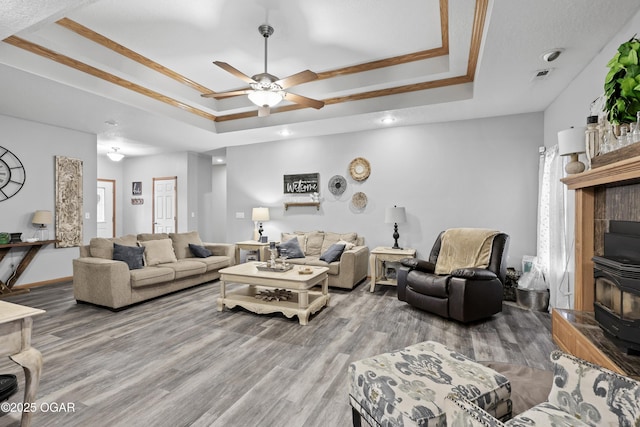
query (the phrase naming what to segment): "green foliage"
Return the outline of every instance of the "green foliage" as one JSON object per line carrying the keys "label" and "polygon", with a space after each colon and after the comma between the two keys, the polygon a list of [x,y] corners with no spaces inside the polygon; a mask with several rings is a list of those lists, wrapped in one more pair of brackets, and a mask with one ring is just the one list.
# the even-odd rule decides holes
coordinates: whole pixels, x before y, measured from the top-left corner
{"label": "green foliage", "polygon": [[640,44],[640,40],[635,36],[630,40],[620,45],[615,55],[607,64],[609,71],[606,76],[604,87],[606,100],[605,103],[605,109],[608,114],[608,120],[614,124],[627,123],[636,121],[636,112],[640,110],[640,66],[639,62]]}

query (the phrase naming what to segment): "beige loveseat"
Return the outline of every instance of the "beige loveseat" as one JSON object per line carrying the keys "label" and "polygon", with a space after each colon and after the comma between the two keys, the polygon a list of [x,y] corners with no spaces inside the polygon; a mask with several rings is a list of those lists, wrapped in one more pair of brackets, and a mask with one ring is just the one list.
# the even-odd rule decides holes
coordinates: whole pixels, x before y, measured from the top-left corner
{"label": "beige loveseat", "polygon": [[[298,238],[300,249],[304,252],[305,258],[286,259],[292,264],[299,265],[323,266],[328,268],[329,287],[352,289],[361,281],[367,277],[368,267],[369,249],[364,243],[364,237],[358,236],[356,232],[348,233],[339,233],[319,231],[302,232],[297,231],[293,233],[281,233],[281,243],[286,242],[293,238]],[[339,260],[330,263],[320,260],[321,255],[325,253],[331,245],[339,242],[345,242],[349,244],[342,253]]]}
{"label": "beige loveseat", "polygon": [[[75,300],[79,301],[117,309],[152,298],[217,279],[220,275],[218,270],[235,264],[235,244],[203,243],[196,232],[184,233],[126,235],[115,239],[97,238],[91,239],[90,244],[80,247],[80,257],[73,260],[73,287]],[[118,259],[123,250],[127,253],[135,252],[135,260],[114,260],[114,243],[121,246],[116,249]],[[196,257],[188,244],[198,245],[194,249],[204,248],[211,252],[212,256]],[[144,256],[144,265],[134,265],[134,269],[130,269],[129,263],[143,262],[137,258],[142,251]]]}

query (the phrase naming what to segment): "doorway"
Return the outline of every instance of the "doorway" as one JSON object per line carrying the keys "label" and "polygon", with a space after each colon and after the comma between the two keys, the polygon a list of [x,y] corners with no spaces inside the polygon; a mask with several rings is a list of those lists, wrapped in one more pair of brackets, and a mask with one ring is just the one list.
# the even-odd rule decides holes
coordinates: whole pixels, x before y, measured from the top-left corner
{"label": "doorway", "polygon": [[177,232],[177,177],[163,177],[159,178],[153,178],[153,223],[152,227],[153,233],[173,233]]}
{"label": "doorway", "polygon": [[115,180],[101,179],[97,179],[97,212],[96,216],[97,226],[97,237],[111,238],[115,237],[115,199],[116,185]]}

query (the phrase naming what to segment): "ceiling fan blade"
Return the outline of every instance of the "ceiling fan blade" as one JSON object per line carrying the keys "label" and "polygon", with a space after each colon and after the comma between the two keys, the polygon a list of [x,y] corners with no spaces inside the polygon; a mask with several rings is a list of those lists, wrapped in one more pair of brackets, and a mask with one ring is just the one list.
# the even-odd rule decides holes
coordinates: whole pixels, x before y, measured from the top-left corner
{"label": "ceiling fan blade", "polygon": [[318,78],[317,74],[309,70],[305,70],[303,71],[277,81],[275,83],[284,89],[315,80]]}
{"label": "ceiling fan blade", "polygon": [[324,106],[324,102],[288,92],[284,94],[284,99],[296,103],[305,107],[309,107],[313,108],[318,109],[322,108]]}
{"label": "ceiling fan blade", "polygon": [[258,83],[257,82],[232,66],[224,62],[218,61],[214,61],[213,63],[228,72],[232,74],[238,78],[250,84],[254,83]]}
{"label": "ceiling fan blade", "polygon": [[220,99],[237,96],[244,95],[251,93],[254,90],[249,88],[248,89],[238,90],[225,92],[215,93],[209,93],[203,94],[200,96],[207,98],[211,98]]}

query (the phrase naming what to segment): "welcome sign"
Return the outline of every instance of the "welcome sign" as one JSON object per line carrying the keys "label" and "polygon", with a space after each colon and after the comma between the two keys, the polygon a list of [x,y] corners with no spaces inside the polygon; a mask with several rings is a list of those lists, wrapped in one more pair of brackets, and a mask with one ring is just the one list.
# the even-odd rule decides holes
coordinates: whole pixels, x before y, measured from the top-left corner
{"label": "welcome sign", "polygon": [[284,175],[284,194],[305,194],[319,192],[319,173],[309,173],[307,174]]}

